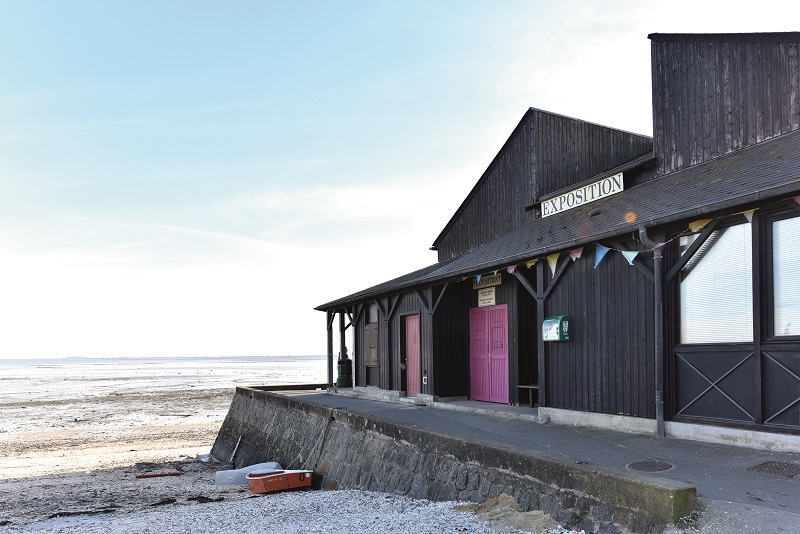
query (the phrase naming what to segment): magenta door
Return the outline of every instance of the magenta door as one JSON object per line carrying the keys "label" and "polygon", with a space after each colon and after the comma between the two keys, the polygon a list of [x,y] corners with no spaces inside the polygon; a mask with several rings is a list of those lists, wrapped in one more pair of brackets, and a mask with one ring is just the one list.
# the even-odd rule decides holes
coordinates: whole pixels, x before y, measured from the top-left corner
{"label": "magenta door", "polygon": [[419,315],[405,316],[405,340],[406,362],[406,376],[407,382],[406,391],[407,397],[415,397],[421,392],[420,379],[421,375],[420,370],[420,348]]}
{"label": "magenta door", "polygon": [[508,382],[508,321],[507,305],[470,309],[470,357],[471,399],[501,403],[508,403],[509,399]]}
{"label": "magenta door", "polygon": [[471,398],[474,400],[489,401],[489,369],[488,358],[489,350],[487,326],[487,308],[476,308],[470,310],[470,366],[471,388]]}

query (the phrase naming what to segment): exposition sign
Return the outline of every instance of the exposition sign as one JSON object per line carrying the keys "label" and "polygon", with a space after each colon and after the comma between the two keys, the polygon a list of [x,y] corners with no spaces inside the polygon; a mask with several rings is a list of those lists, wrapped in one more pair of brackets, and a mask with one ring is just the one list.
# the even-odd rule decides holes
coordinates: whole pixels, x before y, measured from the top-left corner
{"label": "exposition sign", "polygon": [[478,282],[477,277],[473,279],[473,289],[477,289],[501,285],[502,281],[502,275],[498,272],[499,273],[488,275],[483,275]]}
{"label": "exposition sign", "polygon": [[617,174],[560,195],[554,198],[543,201],[541,207],[541,215],[543,218],[561,212],[565,211],[623,191],[623,173]]}

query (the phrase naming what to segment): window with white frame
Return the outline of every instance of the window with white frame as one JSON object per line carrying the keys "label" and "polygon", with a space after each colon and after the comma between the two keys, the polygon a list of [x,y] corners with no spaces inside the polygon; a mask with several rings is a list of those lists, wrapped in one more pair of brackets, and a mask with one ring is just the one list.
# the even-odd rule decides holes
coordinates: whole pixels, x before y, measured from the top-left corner
{"label": "window with white frame", "polygon": [[774,336],[800,335],[800,217],[775,221],[772,225],[773,236],[773,276]]}

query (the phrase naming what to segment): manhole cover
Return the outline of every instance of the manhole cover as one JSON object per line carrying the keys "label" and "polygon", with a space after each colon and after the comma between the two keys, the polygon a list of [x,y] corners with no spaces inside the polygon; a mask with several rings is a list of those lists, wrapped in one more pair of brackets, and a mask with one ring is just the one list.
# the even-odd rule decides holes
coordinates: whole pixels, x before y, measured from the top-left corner
{"label": "manhole cover", "polygon": [[646,472],[657,472],[666,471],[674,468],[674,465],[665,462],[655,461],[642,461],[640,462],[635,462],[627,465],[626,467],[631,470],[635,471]]}
{"label": "manhole cover", "polygon": [[747,470],[785,477],[792,478],[800,475],[800,464],[789,463],[773,461],[768,461],[749,468]]}

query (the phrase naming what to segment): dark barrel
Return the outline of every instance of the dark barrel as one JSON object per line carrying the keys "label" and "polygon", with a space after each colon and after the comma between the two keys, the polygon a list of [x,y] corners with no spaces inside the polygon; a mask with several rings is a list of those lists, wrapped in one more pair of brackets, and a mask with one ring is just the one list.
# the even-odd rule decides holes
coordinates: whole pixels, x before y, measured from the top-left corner
{"label": "dark barrel", "polygon": [[336,381],[336,387],[353,387],[352,370],[352,360],[346,357],[338,359],[338,377]]}

